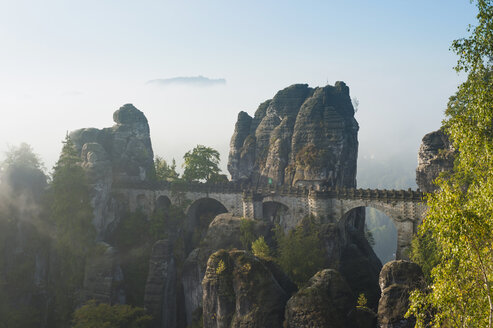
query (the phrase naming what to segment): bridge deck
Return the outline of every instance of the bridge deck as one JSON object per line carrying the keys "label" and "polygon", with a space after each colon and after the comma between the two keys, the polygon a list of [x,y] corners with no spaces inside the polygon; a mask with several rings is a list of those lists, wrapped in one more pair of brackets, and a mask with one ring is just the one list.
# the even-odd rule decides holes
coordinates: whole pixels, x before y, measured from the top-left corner
{"label": "bridge deck", "polygon": [[263,195],[277,194],[281,195],[300,196],[304,196],[312,194],[319,198],[356,199],[364,199],[388,201],[396,200],[401,201],[424,202],[424,194],[418,190],[394,190],[380,189],[334,188],[327,187],[315,188],[308,188],[304,186],[290,186],[284,185],[280,186],[274,185],[269,185],[255,186],[233,182],[216,184],[211,183],[187,182],[177,182],[155,181],[151,182],[116,183],[113,188],[132,189],[155,190],[172,190],[178,192],[233,193],[239,193]]}

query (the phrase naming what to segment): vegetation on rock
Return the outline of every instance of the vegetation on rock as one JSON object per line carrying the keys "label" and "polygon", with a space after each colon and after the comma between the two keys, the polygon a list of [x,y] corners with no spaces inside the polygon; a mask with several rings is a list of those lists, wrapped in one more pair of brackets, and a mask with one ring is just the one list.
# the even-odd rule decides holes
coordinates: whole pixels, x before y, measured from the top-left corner
{"label": "vegetation on rock", "polygon": [[411,298],[411,307],[408,313],[417,317],[417,327],[431,326],[436,327],[493,327],[493,170],[493,80],[493,2],[489,0],[477,0],[476,4],[478,9],[478,26],[469,29],[472,33],[470,37],[454,41],[452,48],[459,56],[457,72],[468,72],[468,79],[460,86],[456,95],[451,98],[446,111],[445,130],[450,137],[454,148],[458,150],[453,172],[437,180],[439,191],[428,198],[429,212],[419,232],[422,237],[429,233],[439,252],[439,260],[431,271],[431,285],[427,292],[414,292]]}
{"label": "vegetation on rock", "polygon": [[168,181],[173,182],[178,180],[179,179],[179,175],[176,171],[176,163],[174,159],[172,161],[171,165],[167,165],[169,164],[161,157],[157,155],[154,160],[155,165],[155,169],[156,179],[159,181]]}
{"label": "vegetation on rock", "polygon": [[286,233],[278,226],[275,230],[275,238],[278,246],[277,251],[277,261],[283,270],[291,279],[295,283],[300,287],[304,285],[313,275],[324,267],[325,261],[325,254],[318,235],[319,231],[319,226],[313,217],[308,217],[303,220],[299,226]]}
{"label": "vegetation on rock", "polygon": [[98,304],[94,301],[90,301],[76,311],[75,310],[72,328],[145,328],[150,327],[151,318],[143,308],[117,304],[115,305],[111,305],[103,303]]}
{"label": "vegetation on rock", "polygon": [[256,257],[267,260],[271,258],[270,255],[270,251],[269,247],[265,241],[264,236],[260,236],[258,239],[253,242],[251,246],[252,250],[252,252]]}
{"label": "vegetation on rock", "polygon": [[96,232],[92,224],[93,212],[90,200],[89,188],[84,170],[80,165],[81,161],[70,138],[66,136],[59,160],[55,166],[49,195],[50,211],[50,219],[56,228],[55,246],[58,262],[58,269],[53,277],[54,300],[53,327],[63,326],[70,322],[71,315],[78,301],[77,295],[83,283],[86,258],[95,247]]}

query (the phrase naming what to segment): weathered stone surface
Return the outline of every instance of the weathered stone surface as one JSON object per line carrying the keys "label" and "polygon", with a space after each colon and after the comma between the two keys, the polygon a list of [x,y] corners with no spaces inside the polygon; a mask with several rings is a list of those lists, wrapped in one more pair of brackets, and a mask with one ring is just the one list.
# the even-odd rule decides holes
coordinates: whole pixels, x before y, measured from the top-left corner
{"label": "weathered stone surface", "polygon": [[327,258],[326,267],[339,271],[356,295],[363,293],[368,301],[368,307],[372,308],[376,310],[380,296],[380,291],[378,283],[378,278],[382,265],[380,261],[364,236],[364,232],[357,229],[348,222],[344,225],[339,225],[332,223],[322,225],[319,234],[323,246],[327,254]]}
{"label": "weathered stone surface", "polygon": [[[210,224],[206,235],[200,244],[200,248],[193,250],[188,256],[184,263],[182,276],[187,322],[191,322],[194,311],[200,307],[202,303],[202,281],[206,270],[207,262],[211,254],[221,249],[243,248],[240,238],[240,226],[242,218],[236,217],[229,213],[217,215]],[[271,232],[271,226],[265,222],[254,220],[253,231],[256,235],[262,235],[268,239]]]}
{"label": "weathered stone surface", "polygon": [[154,174],[153,153],[147,120],[142,112],[130,104],[126,104],[114,113],[113,117],[116,124],[112,127],[103,129],[87,128],[76,130],[70,133],[70,137],[76,148],[80,152],[83,162],[82,166],[86,171],[91,186],[92,204],[94,211],[93,223],[97,230],[99,239],[103,240],[111,228],[115,225],[117,204],[111,195],[112,186],[116,182],[137,182],[149,180]]}
{"label": "weathered stone surface", "polygon": [[377,314],[367,307],[363,306],[357,306],[352,310],[348,313],[348,319],[349,327],[354,328],[377,328]]}
{"label": "weathered stone surface", "polygon": [[305,288],[303,288],[291,297],[287,303],[285,314],[285,324],[287,328],[340,328],[349,327],[348,316],[349,312],[355,307],[355,298],[349,286],[340,274],[336,271],[332,269],[326,269],[319,272],[312,277]]}
{"label": "weathered stone surface", "polygon": [[435,191],[437,187],[433,182],[439,175],[441,172],[453,170],[454,158],[454,154],[455,152],[447,135],[446,136],[442,130],[439,130],[426,134],[423,138],[418,154],[418,166],[416,170],[416,182],[422,191],[430,193]]}
{"label": "weathered stone surface", "polygon": [[391,261],[384,265],[380,274],[379,281],[382,293],[378,307],[378,321],[381,328],[410,328],[414,327],[415,322],[414,318],[405,319],[404,316],[408,309],[409,305],[409,293],[414,289],[423,287],[423,275],[420,267],[416,264],[411,262],[399,260],[400,261]]}
{"label": "weathered stone surface", "polygon": [[282,327],[285,302],[290,297],[281,287],[274,276],[261,260],[243,251],[234,250],[229,252],[222,250],[215,253],[209,258],[205,277],[202,283],[203,289],[203,310],[204,328],[213,327]]}
{"label": "weathered stone surface", "polygon": [[231,143],[228,168],[234,181],[246,181],[254,184],[267,182],[270,177],[274,184],[302,185],[325,184],[331,186],[355,187],[357,151],[358,147],[357,134],[359,128],[354,116],[354,111],[349,94],[349,88],[342,82],[336,82],[335,86],[328,86],[321,88],[310,88],[305,84],[293,85],[278,92],[273,99],[260,104],[253,119],[244,112],[240,112]]}
{"label": "weathered stone surface", "polygon": [[145,307],[153,317],[152,328],[173,328],[177,327],[176,278],[177,274],[173,254],[173,246],[171,242],[167,240],[159,240],[154,244],[150,258],[149,271],[145,288],[144,301]]}
{"label": "weathered stone surface", "polygon": [[123,280],[123,274],[117,259],[117,254],[114,248],[105,243],[99,243],[99,246],[102,250],[101,254],[91,257],[87,260],[84,277],[83,287],[81,293],[81,304],[93,299],[99,302],[111,304],[125,304],[125,294],[121,283]]}
{"label": "weathered stone surface", "polygon": [[206,263],[209,254],[198,247],[192,251],[185,260],[183,267],[183,272],[181,278],[181,282],[183,286],[185,311],[187,323],[191,323],[193,319],[193,315],[196,310],[202,306],[202,280],[205,274],[205,267],[203,264],[204,260]]}
{"label": "weathered stone surface", "polygon": [[224,213],[216,216],[210,224],[205,237],[200,244],[202,244],[201,248],[208,248],[214,251],[224,248],[234,248],[243,249],[243,246],[239,237],[241,234],[240,228],[242,220],[248,220],[253,223],[253,227],[252,231],[254,235],[270,236],[273,226],[267,222],[241,218],[242,217],[237,217],[229,213]]}

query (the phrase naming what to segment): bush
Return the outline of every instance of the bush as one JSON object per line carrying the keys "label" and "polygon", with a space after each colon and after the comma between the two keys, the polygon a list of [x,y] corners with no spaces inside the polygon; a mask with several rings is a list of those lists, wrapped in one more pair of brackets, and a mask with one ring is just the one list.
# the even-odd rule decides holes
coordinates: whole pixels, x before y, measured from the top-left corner
{"label": "bush", "polygon": [[316,223],[314,217],[308,217],[303,219],[300,225],[286,234],[278,225],[275,230],[275,237],[278,246],[277,251],[277,257],[276,261],[298,287],[302,287],[313,275],[324,267],[326,255],[319,238],[318,233],[320,226]]}
{"label": "bush", "polygon": [[93,299],[74,312],[73,328],[145,328],[150,327],[152,317],[146,313],[144,309],[139,307],[134,307],[127,305],[111,305],[102,303],[98,304]]}
{"label": "bush", "polygon": [[259,238],[252,243],[251,248],[254,255],[259,258],[265,259],[269,259],[270,257],[270,251],[269,247],[265,241],[264,237],[260,236]]}

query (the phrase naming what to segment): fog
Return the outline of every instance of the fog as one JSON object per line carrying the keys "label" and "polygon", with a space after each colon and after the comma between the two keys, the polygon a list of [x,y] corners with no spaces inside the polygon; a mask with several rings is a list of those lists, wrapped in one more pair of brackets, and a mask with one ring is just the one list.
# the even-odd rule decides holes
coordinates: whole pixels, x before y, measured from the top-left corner
{"label": "fog", "polygon": [[225,1],[176,3],[165,1],[86,1],[82,3],[58,1],[24,1],[0,1],[0,40],[4,50],[0,54],[0,105],[2,117],[0,121],[0,151],[24,141],[29,143],[40,156],[49,170],[55,164],[66,132],[83,127],[106,127],[112,125],[112,113],[125,103],[131,103],[144,112],[149,121],[154,152],[168,160],[175,158],[180,167],[183,154],[200,143],[221,151],[221,168],[225,173],[230,140],[238,112],[243,110],[252,115],[261,102],[274,96],[277,91],[295,83],[307,83],[312,87],[343,81],[350,87],[351,96],[360,100],[356,117],[360,126],[360,168],[398,158],[415,168],[417,152],[422,135],[439,127],[447,101],[463,78],[452,70],[457,57],[448,50],[452,40],[466,35],[466,25],[474,21],[474,7],[467,1],[415,1],[411,3],[348,1],[343,3],[331,1],[314,1],[309,4],[286,2],[281,6],[256,1],[240,4]]}

